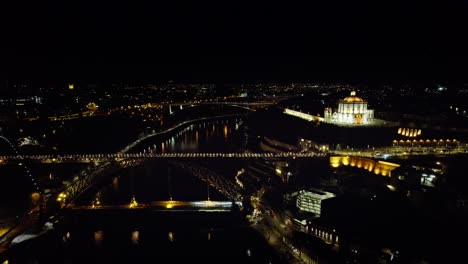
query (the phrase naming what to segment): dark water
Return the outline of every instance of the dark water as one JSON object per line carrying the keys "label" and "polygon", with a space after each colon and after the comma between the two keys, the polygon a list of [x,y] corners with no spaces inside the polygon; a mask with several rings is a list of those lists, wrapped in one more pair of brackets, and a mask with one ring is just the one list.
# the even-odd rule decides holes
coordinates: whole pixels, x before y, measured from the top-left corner
{"label": "dark water", "polygon": [[0,167],[0,184],[1,188],[0,193],[0,220],[3,219],[13,217],[17,215],[22,215],[31,205],[30,193],[34,190],[31,181],[26,177],[24,169],[15,165],[5,165]]}
{"label": "dark water", "polygon": [[61,180],[69,178],[72,175],[78,172],[86,166],[86,164],[70,164],[64,163],[60,164],[20,163],[11,163],[0,166],[0,220],[2,219],[25,215],[34,204],[31,194],[36,191],[34,181],[43,189],[47,189],[61,184]]}
{"label": "dark water", "polygon": [[[115,212],[109,211],[90,212],[69,212],[53,231],[44,236],[17,246],[5,256],[12,263],[282,263],[280,259],[256,232],[247,227],[242,227],[239,216],[228,212],[222,213],[205,213],[140,211]],[[211,200],[228,200],[219,193],[177,166],[171,166],[167,160],[154,160],[146,162],[143,166],[126,169],[109,176],[103,185],[81,197],[76,203],[89,205],[98,193],[102,204],[128,204],[133,195],[139,203],[160,200],[167,200],[172,196],[174,200],[207,200],[208,191]],[[239,120],[232,119],[194,124],[169,136],[151,138],[140,151],[175,152],[219,152],[240,151],[246,144]],[[204,165],[210,165],[228,178],[232,178],[238,168],[242,166],[243,161],[232,159],[228,160],[215,159],[196,161]]]}
{"label": "dark water", "polygon": [[52,232],[43,237],[25,243],[15,248],[6,256],[11,263],[282,263],[275,253],[264,243],[262,238],[250,229],[239,227],[229,214],[203,215],[199,214],[195,215],[178,213],[175,215],[146,212],[145,214],[125,213],[114,214],[110,213],[89,215],[76,213],[68,216],[66,221]]}
{"label": "dark water", "polygon": [[[95,192],[91,192],[81,198],[77,203],[82,204],[90,204],[97,194],[103,204],[127,204],[133,196],[140,202],[146,202],[173,199],[173,200],[188,201],[206,200],[209,196],[211,200],[227,200],[225,198],[205,183],[197,179],[188,172],[173,165],[167,160],[147,160],[143,166],[133,167],[123,170],[108,179],[107,184]],[[139,151],[148,152],[239,152],[245,141],[240,125],[241,119],[230,119],[226,120],[215,120],[193,124],[167,135],[150,138],[138,146]],[[228,160],[218,159],[197,159],[196,164],[208,167],[217,171],[223,176],[231,180],[244,161],[233,159]]]}
{"label": "dark water", "polygon": [[225,200],[227,199],[205,183],[195,178],[188,172],[170,164],[165,160],[154,160],[146,162],[143,166],[129,168],[116,174],[108,180],[104,186],[95,191],[82,196],[76,203],[82,205],[90,205],[98,194],[101,204],[108,205],[117,205],[128,204],[134,196],[139,203],[145,203],[153,201],[161,201],[173,199],[179,201],[196,201],[207,200],[209,192],[210,200]]}
{"label": "dark water", "polygon": [[[233,152],[238,151],[246,144],[241,127],[242,120],[238,117],[225,120],[215,120],[196,123],[165,135],[151,138],[139,145],[140,151],[175,152]],[[31,193],[35,191],[33,182],[26,172],[25,166],[31,172],[32,176],[42,189],[52,188],[59,183],[73,175],[86,166],[82,164],[21,164],[8,164],[0,166],[0,186],[4,188],[0,192],[0,220],[24,215],[32,205]],[[120,192],[112,203],[129,200],[127,196],[136,195],[144,199],[167,200],[169,180],[172,184],[172,191],[178,199],[185,200],[206,198],[206,185],[179,170],[168,176],[170,170],[167,164],[150,162],[140,168],[132,168],[117,175],[120,182]],[[236,169],[240,167],[241,163],[233,160],[227,161],[218,160],[217,162],[208,162],[229,175],[234,175]],[[0,140],[0,154],[14,154],[13,150],[4,140]],[[211,196],[215,198],[217,194],[213,191]],[[123,177],[126,175],[132,175],[132,177]],[[87,150],[86,146],[82,147]]]}
{"label": "dark water", "polygon": [[179,129],[174,130],[173,132],[162,135],[149,138],[136,147],[136,151],[141,152],[155,152],[159,153],[176,152],[182,152],[186,153],[197,152],[236,152],[247,145],[242,128],[243,119],[239,118],[232,118],[230,119],[219,119],[208,121],[198,122]]}

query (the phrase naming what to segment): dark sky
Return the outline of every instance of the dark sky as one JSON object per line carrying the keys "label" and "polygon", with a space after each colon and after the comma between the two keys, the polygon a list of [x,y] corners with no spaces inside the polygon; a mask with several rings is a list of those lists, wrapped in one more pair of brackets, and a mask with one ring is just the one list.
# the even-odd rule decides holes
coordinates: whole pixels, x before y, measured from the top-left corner
{"label": "dark sky", "polygon": [[138,1],[62,1],[55,3],[37,1],[33,4],[16,1],[15,6],[2,8],[1,64],[3,74],[11,77],[38,78],[143,79],[270,80],[359,79],[426,79],[466,80],[466,18],[467,6],[463,2],[450,4],[437,4],[424,1],[395,1],[381,0],[371,4],[360,1],[309,1],[317,4],[298,5],[283,1],[277,4],[272,3],[242,4],[238,1],[220,1],[202,4],[197,1]]}

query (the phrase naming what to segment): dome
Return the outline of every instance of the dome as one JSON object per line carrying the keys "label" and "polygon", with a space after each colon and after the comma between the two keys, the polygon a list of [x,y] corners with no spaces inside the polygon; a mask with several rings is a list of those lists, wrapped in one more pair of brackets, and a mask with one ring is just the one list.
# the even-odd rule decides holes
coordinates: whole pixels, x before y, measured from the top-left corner
{"label": "dome", "polygon": [[352,91],[350,95],[350,96],[347,97],[343,99],[343,102],[350,103],[361,103],[366,102],[361,98],[356,96],[356,95],[355,91]]}
{"label": "dome", "polygon": [[361,98],[356,96],[349,96],[351,97],[347,97],[343,99],[343,101],[349,103],[354,103],[363,102],[365,101]]}

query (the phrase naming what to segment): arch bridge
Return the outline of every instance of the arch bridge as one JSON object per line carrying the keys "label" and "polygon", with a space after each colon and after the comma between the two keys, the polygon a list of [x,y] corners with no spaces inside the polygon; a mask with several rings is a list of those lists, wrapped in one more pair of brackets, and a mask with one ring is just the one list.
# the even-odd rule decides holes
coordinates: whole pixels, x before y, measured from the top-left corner
{"label": "arch bridge", "polygon": [[[142,165],[145,159],[124,159],[117,161],[110,161],[99,165],[95,165],[82,172],[73,178],[75,179],[67,185],[64,191],[59,194],[56,199],[60,204],[60,208],[71,208],[75,207],[73,203],[76,199],[92,186],[97,183],[103,180],[108,176],[124,168]],[[239,204],[242,198],[240,187],[233,182],[204,167],[194,163],[171,160],[170,164],[185,170],[198,179],[206,183],[211,187],[217,190],[230,201]],[[161,206],[162,202],[154,205],[148,204],[139,205],[136,200],[132,200],[127,208],[144,208],[152,206]],[[186,203],[182,203],[175,201],[171,202],[167,201],[167,206],[182,207],[192,206],[195,204]],[[215,203],[205,201],[198,204],[199,208],[205,206],[211,208],[222,206]],[[116,209],[117,207],[107,209]],[[106,207],[102,207],[104,210]]]}
{"label": "arch bridge", "polygon": [[223,105],[235,107],[245,109],[251,111],[255,111],[258,109],[262,109],[276,104],[276,102],[263,101],[253,102],[232,102],[216,101],[208,102],[190,102],[170,103],[166,103],[158,104],[164,107],[168,107],[169,114],[173,114],[175,111],[205,105]]}
{"label": "arch bridge", "polygon": [[233,153],[217,152],[198,152],[194,153],[116,153],[94,154],[76,154],[54,155],[4,155],[0,156],[0,163],[4,163],[10,161],[25,161],[47,163],[56,163],[79,162],[89,163],[98,162],[104,162],[112,160],[117,161],[132,159],[162,159],[207,158],[264,158],[268,159],[289,158],[323,158],[328,156],[328,154],[323,152],[299,152],[266,153],[238,152]]}

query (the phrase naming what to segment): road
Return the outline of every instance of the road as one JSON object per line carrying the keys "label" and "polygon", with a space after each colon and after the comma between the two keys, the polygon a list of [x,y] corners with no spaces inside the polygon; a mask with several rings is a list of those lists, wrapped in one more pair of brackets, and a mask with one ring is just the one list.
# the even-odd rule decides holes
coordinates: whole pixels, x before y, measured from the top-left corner
{"label": "road", "polygon": [[318,264],[318,260],[309,256],[303,252],[299,249],[293,246],[291,242],[291,232],[274,223],[275,222],[271,220],[264,219],[258,223],[252,225],[252,228],[263,235],[270,246],[272,246],[275,250],[281,254],[288,263],[303,263]]}
{"label": "road", "polygon": [[0,256],[6,251],[8,250],[14,238],[23,233],[27,230],[32,228],[34,225],[38,224],[39,218],[39,214],[38,210],[32,210],[29,214],[19,219],[17,224],[1,237],[0,238]]}
{"label": "road", "polygon": [[312,257],[303,252],[298,248],[294,247],[292,243],[293,233],[292,227],[286,225],[276,216],[272,216],[266,212],[271,210],[270,206],[267,201],[263,197],[264,192],[263,189],[258,192],[258,196],[252,196],[251,201],[252,205],[257,212],[263,211],[257,215],[253,221],[252,228],[262,234],[270,245],[282,255],[288,263],[306,263],[317,264],[318,261],[317,257]]}

